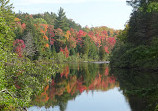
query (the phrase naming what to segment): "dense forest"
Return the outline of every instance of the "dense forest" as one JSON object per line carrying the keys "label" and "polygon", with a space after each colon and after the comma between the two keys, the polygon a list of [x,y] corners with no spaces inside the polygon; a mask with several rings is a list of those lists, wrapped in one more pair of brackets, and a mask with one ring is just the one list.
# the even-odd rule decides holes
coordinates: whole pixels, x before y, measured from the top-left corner
{"label": "dense forest", "polygon": [[118,40],[117,44],[114,49],[112,55],[110,62],[111,60],[111,66],[114,67],[129,68],[150,69],[157,70],[158,66],[158,61],[158,37],[157,39],[158,32],[157,27],[158,29],[158,4],[156,0],[133,0],[126,2],[133,7],[133,11],[130,18],[129,22],[126,24],[126,28],[122,31],[121,31],[119,36],[118,34]]}
{"label": "dense forest", "polygon": [[25,57],[29,58],[31,60],[48,59],[52,59],[56,61],[57,62],[74,61],[95,60],[104,60],[108,59],[109,54],[114,46],[116,41],[116,35],[117,35],[119,31],[104,26],[100,27],[91,27],[93,28],[84,27],[82,28],[79,24],[75,23],[72,19],[68,19],[65,14],[64,10],[61,7],[57,15],[55,13],[51,12],[52,13],[47,12],[43,14],[35,14],[31,15],[26,13],[21,13],[15,14],[15,20],[14,18],[15,27],[15,31],[14,29],[15,36],[13,44],[14,51],[20,58]]}
{"label": "dense forest", "polygon": [[76,61],[74,62],[85,61],[99,61],[108,60],[111,52],[116,42],[116,37],[120,31],[109,28],[105,26],[97,27],[93,27],[89,28],[88,26],[84,27],[76,23],[71,19],[67,18],[63,8],[60,8],[58,14],[51,12],[46,12],[42,14],[30,14],[21,12],[17,13],[13,12],[13,4],[11,4],[9,0],[0,0],[0,110],[22,110],[30,104],[32,95],[40,94],[48,81],[52,81],[51,76],[55,76],[56,72],[60,72],[62,65],[57,64],[55,63],[68,62]]}
{"label": "dense forest", "polygon": [[126,24],[126,28],[122,31],[120,33],[117,37],[117,41],[112,53],[110,60],[110,65],[113,70],[111,70],[111,73],[114,73],[115,77],[120,81],[120,87],[123,91],[124,94],[128,97],[131,108],[132,106],[132,111],[157,111],[158,109],[158,102],[157,104],[158,98],[157,72],[158,66],[158,4],[157,0],[131,0],[127,2],[129,5],[133,7],[133,11],[130,18],[129,22]]}
{"label": "dense forest", "polygon": [[[135,84],[131,82],[133,75],[127,71],[121,72],[120,70],[112,72],[116,77],[109,74],[109,68],[101,69],[94,69],[99,66],[86,66],[93,72],[89,73],[87,69],[80,67],[73,72],[68,67],[58,63],[97,61],[110,61],[111,68],[122,68],[129,69],[133,68],[139,70],[157,70],[158,66],[158,29],[158,5],[157,0],[130,0],[126,2],[133,7],[133,11],[129,20],[124,30],[116,30],[105,26],[95,27],[83,27],[71,19],[67,18],[63,8],[60,8],[57,14],[53,12],[48,12],[37,14],[30,14],[21,12],[17,13],[13,12],[13,4],[10,3],[10,0],[0,0],[0,110],[8,111],[9,110],[25,110],[32,103],[32,99],[37,102],[37,104],[45,104],[45,102],[50,103],[45,106],[60,104],[58,100],[65,98],[65,104],[70,99],[74,98],[79,94],[86,90],[87,91],[93,89],[108,90],[109,88],[118,87],[117,78],[120,80],[126,78],[126,83],[120,81],[120,86],[126,96],[128,96]],[[151,95],[147,96],[153,102],[154,110],[157,111],[158,106],[157,103],[157,86],[149,85],[146,89],[138,85],[139,90],[135,91],[147,95],[146,91],[155,93],[155,98],[151,99]],[[40,95],[36,97],[44,101],[44,103],[42,103],[34,98],[34,95]],[[124,73],[128,73],[132,77],[128,79]],[[57,87],[57,90],[53,90],[52,86]],[[147,75],[146,77],[152,80],[151,76]],[[49,101],[51,100],[55,101],[53,104]],[[137,79],[141,78],[139,73],[139,74]],[[68,76],[69,72],[73,74]],[[130,95],[129,99],[133,99]],[[156,78],[154,83],[157,83]],[[153,77],[157,77],[155,74]],[[51,87],[47,84],[51,84]]]}

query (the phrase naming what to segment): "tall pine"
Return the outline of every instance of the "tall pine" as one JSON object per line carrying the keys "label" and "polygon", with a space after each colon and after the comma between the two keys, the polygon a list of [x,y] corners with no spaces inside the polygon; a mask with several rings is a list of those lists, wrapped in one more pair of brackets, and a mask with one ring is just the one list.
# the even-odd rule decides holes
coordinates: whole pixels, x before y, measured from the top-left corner
{"label": "tall pine", "polygon": [[56,17],[55,29],[59,28],[63,30],[65,33],[68,29],[69,31],[69,29],[66,16],[63,8],[60,7],[60,10],[59,10],[57,18]]}

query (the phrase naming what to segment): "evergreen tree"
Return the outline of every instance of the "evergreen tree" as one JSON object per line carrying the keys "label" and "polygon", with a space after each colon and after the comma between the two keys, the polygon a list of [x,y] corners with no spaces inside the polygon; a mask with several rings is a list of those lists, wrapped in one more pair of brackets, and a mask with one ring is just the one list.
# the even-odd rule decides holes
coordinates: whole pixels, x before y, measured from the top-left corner
{"label": "evergreen tree", "polygon": [[55,29],[59,28],[63,30],[63,31],[67,31],[69,29],[66,16],[63,8],[60,7],[60,8],[57,18],[56,17]]}
{"label": "evergreen tree", "polygon": [[0,15],[0,16],[4,18],[6,22],[6,24],[10,26],[11,24],[12,26],[14,22],[13,22],[15,17],[14,12],[12,10],[13,7],[12,4],[8,3],[11,1],[9,0],[0,0],[0,10],[1,10],[3,14]]}
{"label": "evergreen tree", "polygon": [[133,7],[133,13],[130,15],[132,15],[129,21],[129,26],[127,40],[128,42],[133,44],[137,46],[140,45],[150,45],[151,41],[152,43],[152,39],[156,34],[157,36],[158,32],[157,30],[155,30],[157,26],[158,19],[157,12],[148,12],[149,8],[150,8],[149,5],[154,0],[132,0],[127,2]]}

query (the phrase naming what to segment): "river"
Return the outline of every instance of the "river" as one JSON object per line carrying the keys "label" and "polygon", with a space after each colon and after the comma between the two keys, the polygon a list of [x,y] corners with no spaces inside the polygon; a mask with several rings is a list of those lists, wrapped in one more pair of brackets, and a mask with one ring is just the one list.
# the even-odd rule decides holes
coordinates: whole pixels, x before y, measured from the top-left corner
{"label": "river", "polygon": [[[158,74],[152,73],[145,73],[138,71],[131,70],[115,69],[110,69],[108,64],[89,63],[83,63],[81,64],[67,64],[63,65],[61,71],[56,73],[56,75],[51,77],[52,78],[44,88],[43,92],[33,97],[31,107],[27,108],[28,111],[141,111],[146,110],[153,111],[157,104],[158,95],[157,92],[158,92],[157,88],[158,82]],[[152,97],[154,93],[155,98]]]}

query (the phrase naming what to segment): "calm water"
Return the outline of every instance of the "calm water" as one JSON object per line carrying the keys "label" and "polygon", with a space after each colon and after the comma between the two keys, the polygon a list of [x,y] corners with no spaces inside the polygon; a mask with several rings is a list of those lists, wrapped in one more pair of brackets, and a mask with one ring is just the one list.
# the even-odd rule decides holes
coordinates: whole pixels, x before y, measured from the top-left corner
{"label": "calm water", "polygon": [[[122,92],[119,91],[119,88],[114,88],[107,91],[89,91],[88,93],[85,91],[76,97],[72,100],[69,100],[65,109],[67,111],[131,111],[127,101],[125,97],[123,96]],[[41,107],[35,106],[29,108],[29,111],[60,111],[60,107],[58,106],[57,106],[53,108],[51,107],[46,109],[45,106]]]}
{"label": "calm water", "polygon": [[[144,99],[130,96],[126,92],[127,90],[131,91],[136,86],[137,88],[144,87],[144,83],[139,83],[138,87],[137,86],[137,81],[133,80],[129,79],[135,77],[118,76],[121,72],[122,76],[123,74],[127,74],[130,72],[116,70],[114,71],[109,72],[109,67],[105,64],[90,64],[86,63],[84,64],[70,64],[64,65],[61,71],[57,72],[56,76],[52,76],[52,80],[46,85],[43,92],[39,95],[34,97],[34,99],[32,102],[32,107],[28,108],[28,111],[143,111],[143,109],[146,104],[141,101],[145,101]],[[145,87],[150,87],[151,81],[149,85],[149,83],[145,84],[146,85]],[[140,79],[139,76],[136,78]],[[157,83],[157,80],[154,81]]]}

